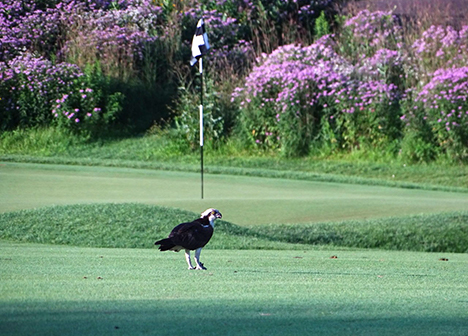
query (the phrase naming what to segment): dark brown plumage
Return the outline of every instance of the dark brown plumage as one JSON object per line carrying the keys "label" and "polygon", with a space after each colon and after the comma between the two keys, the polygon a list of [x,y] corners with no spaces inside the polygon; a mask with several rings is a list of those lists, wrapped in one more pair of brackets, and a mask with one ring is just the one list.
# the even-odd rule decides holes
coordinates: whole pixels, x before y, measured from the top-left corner
{"label": "dark brown plumage", "polygon": [[156,241],[154,245],[160,245],[159,250],[164,251],[171,250],[177,252],[183,249],[185,250],[185,254],[189,269],[194,269],[191,263],[190,254],[190,250],[196,250],[195,255],[196,269],[206,269],[200,261],[199,258],[202,248],[208,243],[212,236],[214,231],[214,221],[218,218],[222,218],[221,214],[217,209],[210,208],[201,214],[201,217],[191,222],[182,223],[176,226],[171,232],[167,238]]}

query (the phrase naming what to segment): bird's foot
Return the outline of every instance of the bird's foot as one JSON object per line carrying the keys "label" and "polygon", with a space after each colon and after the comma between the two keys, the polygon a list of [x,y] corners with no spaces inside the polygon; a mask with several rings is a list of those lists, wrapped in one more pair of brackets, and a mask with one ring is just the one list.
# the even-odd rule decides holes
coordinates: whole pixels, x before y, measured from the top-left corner
{"label": "bird's foot", "polygon": [[205,268],[204,265],[201,263],[197,265],[196,269],[199,270],[207,270],[206,266]]}

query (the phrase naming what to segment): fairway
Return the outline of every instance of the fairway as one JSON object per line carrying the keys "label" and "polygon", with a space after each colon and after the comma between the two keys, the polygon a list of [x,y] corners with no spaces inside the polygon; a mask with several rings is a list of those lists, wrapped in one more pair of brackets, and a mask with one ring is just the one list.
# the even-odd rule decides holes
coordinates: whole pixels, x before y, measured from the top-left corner
{"label": "fairway", "polygon": [[199,212],[209,207],[215,207],[221,210],[226,220],[241,225],[250,225],[272,223],[305,223],[388,217],[425,213],[433,213],[468,209],[468,193],[462,193],[361,185],[224,175],[205,175],[205,199],[200,200],[200,175],[195,173],[160,171],[136,169],[8,163],[0,163],[0,212],[65,204],[113,202],[117,203],[132,202],[169,206]]}
{"label": "fairway", "polygon": [[[270,242],[266,245],[286,250],[241,250],[241,246],[255,246],[256,236],[227,235],[221,224],[209,245],[214,249],[203,250],[202,259],[209,271],[187,271],[183,253],[162,253],[154,249],[132,249],[59,246],[0,241],[0,334],[13,336],[34,335],[195,335],[409,335],[468,335],[468,254],[427,253],[352,249],[326,246],[300,245],[285,247],[286,243]],[[27,220],[22,225],[36,224],[35,228],[51,235],[53,226],[42,225],[40,218],[55,219],[71,233],[76,232],[73,224],[82,219],[85,232],[90,222],[103,232],[106,241],[122,236],[125,242],[137,234],[136,246],[146,245],[155,236],[156,224],[142,225],[159,214],[143,204],[170,206],[197,212],[209,207],[218,207],[227,221],[242,225],[282,223],[291,229],[293,224],[399,216],[468,209],[468,194],[464,193],[225,175],[205,175],[205,200],[200,200],[199,174],[136,169],[7,163],[0,166],[0,212],[72,204],[95,204],[84,207],[48,208],[17,216]],[[216,250],[226,245],[226,238],[237,244],[233,249]],[[177,211],[163,225],[170,225]],[[69,213],[74,219],[63,220]],[[89,236],[96,240],[98,233]],[[235,227],[223,225],[225,230]],[[102,203],[128,203],[116,205]],[[60,238],[67,239],[67,232]]]}
{"label": "fairway", "polygon": [[[231,251],[209,250],[202,254],[209,271],[188,271],[182,253],[162,253],[156,250],[83,248],[0,242],[0,335],[159,335],[425,335],[468,335],[468,258],[467,254],[443,254],[372,251]],[[449,261],[439,261],[442,256]]]}

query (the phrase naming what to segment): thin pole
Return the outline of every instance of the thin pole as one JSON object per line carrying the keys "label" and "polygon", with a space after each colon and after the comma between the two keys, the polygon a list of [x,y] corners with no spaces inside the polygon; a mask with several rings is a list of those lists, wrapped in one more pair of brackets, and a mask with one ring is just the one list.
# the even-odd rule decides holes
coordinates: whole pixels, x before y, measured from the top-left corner
{"label": "thin pole", "polygon": [[204,191],[203,186],[204,184],[203,175],[204,170],[203,167],[203,116],[203,64],[202,57],[199,60],[200,83],[200,96],[201,94],[200,101],[200,149],[201,161],[200,159],[201,165],[201,199],[205,198],[204,197]]}

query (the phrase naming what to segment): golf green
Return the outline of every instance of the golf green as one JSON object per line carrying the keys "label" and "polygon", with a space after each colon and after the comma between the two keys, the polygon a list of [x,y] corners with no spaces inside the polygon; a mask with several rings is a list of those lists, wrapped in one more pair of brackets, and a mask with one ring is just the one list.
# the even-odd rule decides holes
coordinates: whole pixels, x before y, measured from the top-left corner
{"label": "golf green", "polygon": [[336,221],[352,219],[361,219],[462,210],[468,210],[468,193],[463,193],[362,185],[239,176],[205,174],[205,198],[201,200],[200,189],[200,175],[195,173],[119,168],[8,163],[0,163],[0,213],[28,208],[79,203],[111,202],[115,203],[136,202],[169,206],[199,212],[209,207],[216,207],[222,212],[226,220],[242,225]]}

